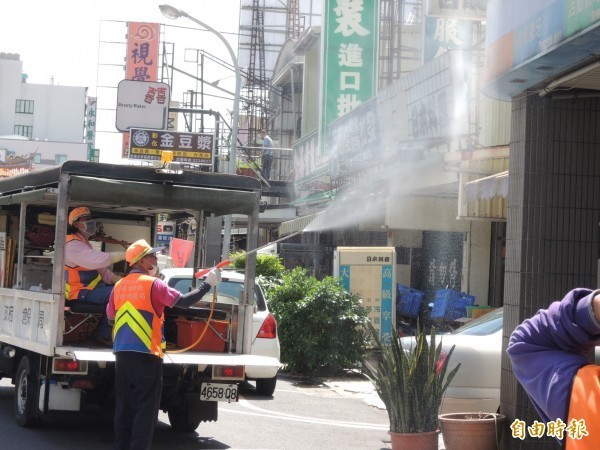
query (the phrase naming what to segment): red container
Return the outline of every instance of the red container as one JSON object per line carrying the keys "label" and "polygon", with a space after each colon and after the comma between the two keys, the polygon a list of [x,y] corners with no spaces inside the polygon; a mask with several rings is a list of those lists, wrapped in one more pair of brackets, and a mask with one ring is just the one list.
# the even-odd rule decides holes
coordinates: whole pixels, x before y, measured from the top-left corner
{"label": "red container", "polygon": [[[204,335],[201,341],[189,350],[209,352],[224,352],[228,340],[229,328],[229,321],[211,320],[209,325],[209,329]],[[206,326],[206,320],[188,320],[184,318],[177,318],[175,321],[177,325],[177,346],[180,348],[187,348],[196,342],[200,335],[204,330]]]}

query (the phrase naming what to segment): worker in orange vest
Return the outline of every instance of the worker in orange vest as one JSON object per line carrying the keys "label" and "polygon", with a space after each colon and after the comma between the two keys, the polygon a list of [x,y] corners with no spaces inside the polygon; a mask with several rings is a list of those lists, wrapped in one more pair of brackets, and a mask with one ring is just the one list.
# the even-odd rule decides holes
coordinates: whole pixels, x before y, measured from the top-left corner
{"label": "worker in orange vest", "polygon": [[115,430],[114,450],[137,449],[150,449],[159,408],[162,388],[162,368],[165,345],[163,337],[164,308],[176,306],[187,308],[198,302],[202,297],[221,281],[220,269],[213,268],[196,290],[183,294],[169,286],[162,280],[156,277],[158,270],[156,253],[163,248],[152,248],[143,238],[130,245],[126,252],[126,260],[132,268],[128,275],[117,283],[107,306],[107,314],[110,322],[114,323],[113,333],[115,360],[115,386],[116,406],[114,426]]}
{"label": "worker in orange vest", "polygon": [[[69,226],[65,250],[65,297],[68,302],[77,301],[103,305],[107,304],[114,285],[121,277],[113,273],[108,267],[112,264],[125,259],[125,251],[111,252],[105,252],[94,249],[88,240],[96,234],[96,223],[88,207],[76,207],[69,213],[68,220]],[[111,329],[104,314],[97,330],[97,340],[103,345],[112,346]]]}

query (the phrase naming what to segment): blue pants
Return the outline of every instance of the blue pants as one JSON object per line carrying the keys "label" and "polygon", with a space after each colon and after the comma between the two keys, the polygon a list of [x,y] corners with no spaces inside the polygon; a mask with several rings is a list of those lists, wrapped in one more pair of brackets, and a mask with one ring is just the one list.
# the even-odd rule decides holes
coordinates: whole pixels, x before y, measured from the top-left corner
{"label": "blue pants", "polygon": [[[81,290],[78,295],[78,301],[83,301],[94,304],[107,305],[114,286],[101,286],[103,287],[98,287],[92,290]],[[105,309],[104,311],[98,329],[98,338],[105,339],[112,339],[112,328],[108,322]]]}

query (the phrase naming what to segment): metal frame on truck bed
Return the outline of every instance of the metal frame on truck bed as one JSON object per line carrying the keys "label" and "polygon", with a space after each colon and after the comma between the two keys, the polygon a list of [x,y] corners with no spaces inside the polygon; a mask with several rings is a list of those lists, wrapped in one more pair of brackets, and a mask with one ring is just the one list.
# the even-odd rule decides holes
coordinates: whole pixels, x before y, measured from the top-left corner
{"label": "metal frame on truck bed", "polygon": [[[0,287],[0,307],[4,311],[0,325],[0,375],[14,377],[16,386],[15,405],[18,422],[24,425],[34,424],[44,413],[56,408],[55,399],[75,405],[68,410],[77,410],[81,400],[110,395],[97,389],[110,389],[114,357],[112,350],[74,343],[62,343],[65,326],[64,264],[68,213],[71,208],[82,205],[88,207],[94,214],[127,224],[142,224],[151,237],[155,235],[157,215],[166,214],[173,218],[194,218],[198,224],[195,234],[197,250],[194,254],[194,267],[199,267],[204,217],[238,214],[247,216],[247,251],[255,250],[258,240],[258,224],[261,183],[252,177],[203,172],[186,172],[163,170],[147,166],[131,166],[75,161],[68,161],[61,165],[0,180],[0,231],[16,240],[16,249],[9,262],[15,265],[14,276],[5,273],[4,281],[11,280],[11,287]],[[220,381],[214,374],[214,366],[280,365],[277,359],[251,355],[253,298],[256,256],[252,251],[247,256],[244,291],[237,310],[229,316],[232,336],[225,352],[190,352],[166,354],[164,363],[173,366],[174,379],[187,380],[167,394],[163,391],[162,410],[178,409],[173,415],[181,430],[205,420],[217,420],[216,405],[199,404],[195,400],[202,382]],[[55,218],[54,241],[48,251],[33,257],[50,259],[52,263],[51,285],[33,284],[37,279],[24,269],[29,266],[27,226],[41,213]],[[68,359],[78,363],[78,370],[57,369],[57,360]],[[23,383],[29,383],[29,398],[23,398]],[[63,389],[51,389],[51,383],[63,383]],[[61,391],[76,391],[80,394],[68,396]],[[90,377],[89,383],[79,382],[86,376]]]}

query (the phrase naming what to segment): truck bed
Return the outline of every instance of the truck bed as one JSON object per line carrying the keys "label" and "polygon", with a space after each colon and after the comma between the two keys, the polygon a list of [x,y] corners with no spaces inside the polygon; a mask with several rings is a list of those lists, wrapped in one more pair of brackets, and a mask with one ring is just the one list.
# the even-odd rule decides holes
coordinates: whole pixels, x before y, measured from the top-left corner
{"label": "truck bed", "polygon": [[[187,351],[183,353],[169,353],[168,350],[164,357],[164,364],[186,364],[209,365],[233,365],[256,366],[266,366],[279,367],[280,363],[277,358],[266,357],[262,356],[227,353],[224,354],[216,353]],[[82,361],[103,361],[107,362],[116,361],[111,348],[104,348],[100,349],[96,348],[80,346],[60,346],[55,349],[56,355],[73,357]]]}

